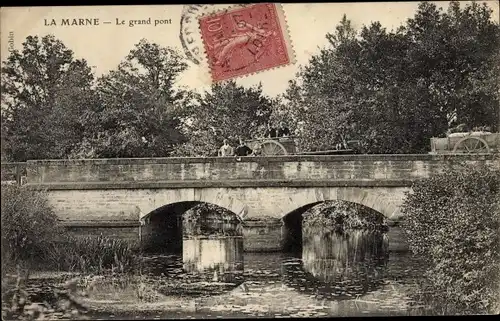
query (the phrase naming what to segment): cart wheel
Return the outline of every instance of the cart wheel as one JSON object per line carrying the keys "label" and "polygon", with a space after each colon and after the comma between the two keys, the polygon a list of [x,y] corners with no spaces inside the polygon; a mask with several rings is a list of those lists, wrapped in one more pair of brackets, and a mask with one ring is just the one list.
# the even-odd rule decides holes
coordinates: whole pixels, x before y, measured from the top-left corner
{"label": "cart wheel", "polygon": [[288,153],[287,152],[284,146],[278,142],[271,140],[270,140],[263,142],[261,145],[261,155],[266,156],[281,155],[285,155]]}
{"label": "cart wheel", "polygon": [[490,149],[486,141],[481,138],[477,137],[464,137],[455,144],[453,151],[455,153],[477,154],[480,153],[490,153]]}

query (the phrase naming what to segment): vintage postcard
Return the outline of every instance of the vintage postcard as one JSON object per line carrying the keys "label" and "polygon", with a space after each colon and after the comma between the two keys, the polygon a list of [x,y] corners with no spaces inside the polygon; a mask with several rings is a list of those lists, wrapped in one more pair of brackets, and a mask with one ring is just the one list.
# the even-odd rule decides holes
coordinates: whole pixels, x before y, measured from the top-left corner
{"label": "vintage postcard", "polygon": [[463,1],[335,3],[267,3],[106,6],[4,7],[0,9],[1,56],[2,320],[266,318],[494,314],[500,313],[500,13],[499,1]]}

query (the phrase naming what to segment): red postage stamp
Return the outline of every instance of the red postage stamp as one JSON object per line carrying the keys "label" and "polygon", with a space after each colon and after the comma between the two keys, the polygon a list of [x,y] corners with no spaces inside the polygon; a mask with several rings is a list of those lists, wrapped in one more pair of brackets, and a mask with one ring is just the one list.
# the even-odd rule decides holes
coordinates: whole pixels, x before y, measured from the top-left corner
{"label": "red postage stamp", "polygon": [[293,63],[294,55],[289,37],[283,10],[279,4],[262,3],[238,8],[200,17],[200,29],[213,81],[219,81],[246,75],[265,70]]}

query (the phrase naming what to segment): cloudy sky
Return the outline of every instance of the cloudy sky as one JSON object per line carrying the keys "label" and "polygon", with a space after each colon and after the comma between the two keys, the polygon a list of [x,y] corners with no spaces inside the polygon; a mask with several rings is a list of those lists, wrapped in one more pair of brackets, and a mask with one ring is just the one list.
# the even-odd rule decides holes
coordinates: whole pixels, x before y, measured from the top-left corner
{"label": "cloudy sky", "polygon": [[[20,48],[23,41],[29,35],[40,35],[53,34],[75,53],[75,57],[87,59],[97,76],[115,68],[141,38],[145,38],[160,45],[177,47],[182,52],[180,37],[180,21],[183,5],[171,6],[116,6],[72,7],[43,7],[1,8],[1,54],[2,62],[7,57],[9,48]],[[413,16],[418,6],[418,2],[385,2],[371,3],[295,3],[282,5],[288,22],[289,33],[295,53],[296,64],[252,75],[236,80],[239,84],[250,86],[262,82],[264,91],[273,96],[283,92],[298,70],[298,66],[306,64],[311,56],[327,43],[325,33],[333,31],[345,12],[356,29],[375,21],[380,21],[383,26],[390,30],[396,28],[409,18]],[[206,67],[190,63],[187,71],[180,76],[178,84],[192,89],[201,90],[208,88],[210,83]],[[99,18],[100,26],[59,26],[62,18]],[[145,25],[127,26],[130,19],[149,19],[156,20],[171,19],[171,23],[158,26]],[[498,23],[499,15],[499,5],[496,1],[485,1],[494,11],[494,18]],[[446,9],[449,1],[438,1],[437,5]],[[116,25],[116,19],[127,21],[125,26]],[[54,18],[58,26],[46,26],[46,20],[49,24]],[[112,21],[112,24],[103,24],[102,21]]]}

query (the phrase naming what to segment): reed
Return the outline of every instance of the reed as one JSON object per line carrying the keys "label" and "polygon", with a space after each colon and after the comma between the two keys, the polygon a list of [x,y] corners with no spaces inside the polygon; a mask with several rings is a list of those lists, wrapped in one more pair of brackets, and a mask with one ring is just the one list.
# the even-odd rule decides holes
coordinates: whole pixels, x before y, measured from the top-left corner
{"label": "reed", "polygon": [[134,265],[135,259],[135,249],[126,241],[108,238],[103,236],[93,236],[79,237],[67,236],[60,240],[54,242],[49,250],[46,262],[49,268],[67,271],[76,271],[86,273],[101,273],[108,271],[123,273],[130,269]]}

